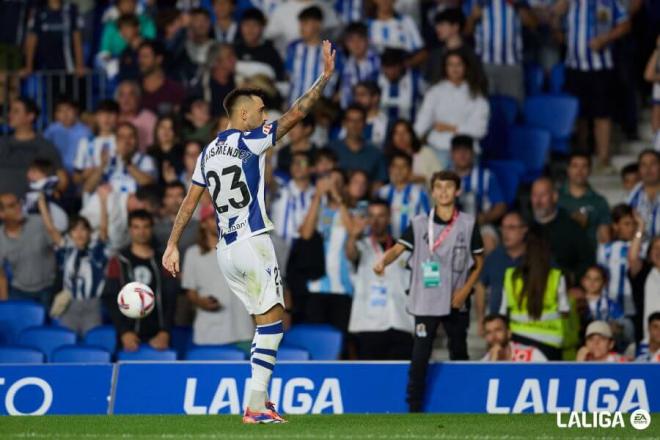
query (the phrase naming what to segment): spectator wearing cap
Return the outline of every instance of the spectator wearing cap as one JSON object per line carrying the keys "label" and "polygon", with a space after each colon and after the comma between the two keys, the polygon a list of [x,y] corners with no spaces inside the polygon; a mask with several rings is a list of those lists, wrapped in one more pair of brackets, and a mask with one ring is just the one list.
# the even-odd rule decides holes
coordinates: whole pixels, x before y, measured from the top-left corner
{"label": "spectator wearing cap", "polygon": [[115,98],[119,106],[119,110],[118,121],[131,123],[138,130],[138,149],[143,152],[153,143],[154,130],[157,120],[156,114],[142,106],[142,92],[138,83],[131,81],[124,81],[119,84],[115,93]]}
{"label": "spectator wearing cap", "polygon": [[100,46],[100,52],[108,54],[112,57],[118,57],[126,47],[127,43],[120,34],[117,19],[123,15],[136,15],[139,23],[140,34],[145,38],[151,39],[156,37],[156,27],[153,21],[149,15],[145,13],[138,13],[137,0],[118,0],[115,6],[104,15],[109,18],[103,27]]}
{"label": "spectator wearing cap", "polygon": [[[368,81],[372,82],[377,80],[380,67],[380,57],[374,50],[369,47],[368,27],[364,23],[354,22],[348,25],[345,30],[343,40],[346,50],[346,54],[340,57],[338,64],[338,68],[340,104],[343,108],[353,102],[354,96],[353,97],[354,88],[359,84]],[[362,104],[366,109],[369,106]]]}
{"label": "spectator wearing cap", "polygon": [[[186,193],[186,189],[182,182],[176,181],[165,185],[159,214],[155,219],[153,230],[154,236],[159,246],[164,246],[167,242],[175,219]],[[184,230],[179,241],[179,247],[181,252],[185,252],[185,250],[196,242],[199,223],[195,218],[192,218]]]}
{"label": "spectator wearing cap", "polygon": [[53,143],[58,150],[61,158],[63,166],[67,173],[72,173],[74,169],[74,163],[78,145],[82,139],[89,138],[92,133],[88,126],[82,123],[79,119],[79,108],[77,103],[71,99],[64,97],[58,100],[55,107],[55,121],[49,124],[44,131],[43,135],[45,139]]}
{"label": "spectator wearing cap", "polygon": [[461,50],[449,50],[442,62],[443,69],[442,80],[427,91],[415,122],[415,131],[420,138],[425,139],[430,146],[434,148],[443,167],[448,167],[450,160],[450,152],[451,140],[456,134],[470,135],[476,142],[484,137],[487,131],[490,110],[482,80],[466,55]]}
{"label": "spectator wearing cap", "polygon": [[[376,81],[362,81],[355,85],[352,95],[353,102],[363,107],[367,113],[367,124],[365,132],[365,137],[373,143],[377,148],[382,149],[390,126],[390,122],[388,117],[381,107],[381,90]],[[346,133],[340,132],[340,138]]]}
{"label": "spectator wearing cap", "polygon": [[592,118],[597,159],[596,168],[601,170],[610,168],[611,117],[614,111],[614,95],[611,91],[615,89],[614,64],[610,45],[630,31],[630,21],[622,3],[617,0],[602,0],[595,2],[560,0],[554,4],[554,12],[558,17],[567,14],[566,25],[566,91],[579,99],[580,119],[578,123],[579,146],[588,146],[588,123]]}
{"label": "spectator wearing cap", "polygon": [[236,5],[236,0],[213,0],[213,9],[215,17],[215,23],[213,29],[215,40],[220,43],[233,44],[238,36],[238,24],[234,21],[233,16]]}
{"label": "spectator wearing cap", "polygon": [[155,41],[145,41],[139,45],[137,50],[139,71],[141,76],[142,96],[142,106],[158,115],[164,115],[176,113],[178,112],[185,98],[185,91],[182,85],[166,76],[163,67],[165,52],[163,45],[159,42]]}
{"label": "spectator wearing cap", "polygon": [[497,246],[498,235],[493,225],[499,222],[506,211],[506,203],[497,178],[488,168],[477,163],[472,138],[464,135],[456,135],[451,142],[452,169],[462,178],[461,191],[459,202],[462,211],[469,213],[475,217],[480,228],[484,243],[485,254],[487,255]]}
{"label": "spectator wearing cap", "polygon": [[576,221],[587,236],[591,250],[595,253],[599,243],[609,242],[611,221],[608,203],[605,198],[594,190],[588,182],[591,170],[591,156],[581,153],[574,153],[569,158],[567,170],[567,180],[559,191],[558,205],[569,213],[572,219]]}
{"label": "spectator wearing cap", "polygon": [[381,55],[381,72],[378,78],[378,85],[381,91],[381,107],[387,116],[390,124],[401,118],[411,121],[415,120],[425,89],[425,84],[418,70],[414,70],[406,67],[402,60],[406,59],[407,53],[400,49],[387,48]]}
{"label": "spectator wearing cap", "polygon": [[300,38],[290,43],[287,48],[285,66],[290,82],[289,103],[292,103],[306,92],[313,84],[322,72],[323,66],[321,31],[324,17],[322,10],[315,5],[302,10],[298,16],[300,33]]}
{"label": "spectator wearing cap", "polygon": [[613,351],[614,345],[614,341],[610,325],[604,321],[594,321],[587,326],[585,334],[585,345],[578,350],[576,361],[580,362],[628,362],[627,358]]}
{"label": "spectator wearing cap", "polygon": [[273,80],[282,81],[285,79],[285,72],[283,60],[271,42],[263,38],[264,31],[266,24],[266,18],[260,10],[255,8],[251,8],[244,11],[241,17],[239,26],[240,36],[234,44],[235,51],[238,62],[236,69],[239,76],[245,77],[249,77],[260,74],[264,75]]}
{"label": "spectator wearing cap", "polygon": [[12,135],[0,137],[0,193],[12,193],[22,197],[28,189],[28,182],[25,177],[29,166],[36,159],[48,159],[56,169],[56,173],[59,179],[57,189],[64,192],[68,184],[67,172],[63,169],[59,152],[53,144],[36,133],[33,126],[39,112],[36,103],[30,99],[23,97],[12,100],[9,107],[8,124],[14,131]]}
{"label": "spectator wearing cap", "polygon": [[343,170],[348,171],[358,169],[366,172],[370,180],[378,186],[387,180],[387,173],[384,158],[381,152],[369,142],[364,139],[364,131],[366,124],[366,113],[364,109],[357,105],[351,105],[345,110],[343,118],[343,127],[346,133],[345,139],[337,141],[330,145],[337,155],[339,161],[339,165]]}
{"label": "spectator wearing cap", "polygon": [[643,344],[641,348],[640,353],[635,360],[638,362],[660,362],[660,311],[651,314],[647,319],[647,329],[648,337],[647,344]]}
{"label": "spectator wearing cap", "polygon": [[403,14],[399,14],[395,11],[394,4],[395,0],[374,0],[375,10],[373,15],[368,21],[370,43],[381,55],[388,48],[398,49],[410,54],[411,57],[399,58],[399,62],[405,60],[403,64],[407,67],[417,67],[423,64],[426,60],[428,55],[425,49],[423,40],[415,22],[410,16]]}
{"label": "spectator wearing cap", "polygon": [[640,181],[631,191],[628,199],[628,203],[640,216],[643,221],[646,228],[644,232],[646,236],[645,241],[656,235],[660,234],[660,152],[648,149],[640,153],[638,157],[638,165]]}
{"label": "spectator wearing cap", "polygon": [[481,361],[495,362],[499,361],[510,362],[543,362],[547,361],[546,356],[540,350],[535,347],[519,343],[512,340],[512,335],[507,318],[504,315],[492,314],[487,316],[483,319],[484,337],[486,340],[488,351]]}
{"label": "spectator wearing cap", "polygon": [[217,258],[215,250],[218,240],[215,212],[214,208],[210,205],[201,211],[200,224],[196,227],[190,229],[196,233],[196,242],[185,251],[183,263],[182,287],[196,311],[193,323],[193,343],[202,345],[209,344],[218,345],[245,342],[249,343],[254,335],[254,326],[251,318],[236,295],[232,293],[222,273],[218,272]]}
{"label": "spectator wearing cap", "polygon": [[436,13],[434,20],[434,26],[435,34],[441,46],[431,49],[424,71],[425,78],[429,84],[434,84],[442,79],[442,70],[438,60],[443,59],[448,50],[461,49],[470,59],[470,64],[478,68],[481,75],[483,76],[481,62],[470,45],[466,44],[463,35],[463,31],[465,23],[465,16],[459,8],[448,8]]}
{"label": "spectator wearing cap", "polygon": [[529,6],[527,0],[470,0],[467,6],[471,11],[466,24],[466,32],[470,34],[474,32],[477,52],[480,56],[488,79],[489,93],[503,95],[514,97],[521,104],[524,98],[524,83],[522,63],[523,51],[522,25],[533,28],[537,25],[536,19]]}

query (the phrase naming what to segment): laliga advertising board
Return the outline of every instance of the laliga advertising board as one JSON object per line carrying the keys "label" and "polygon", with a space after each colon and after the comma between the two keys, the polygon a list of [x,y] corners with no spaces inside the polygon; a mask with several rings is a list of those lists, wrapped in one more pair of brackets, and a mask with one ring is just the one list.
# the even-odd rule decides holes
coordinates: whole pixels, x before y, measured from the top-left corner
{"label": "laliga advertising board", "polygon": [[[123,363],[116,365],[70,365],[0,366],[0,415],[82,414],[240,414],[244,409],[249,368],[248,362],[228,362],[206,363],[180,362],[176,363]],[[631,413],[638,409],[660,413],[660,378],[655,364],[570,364],[554,363],[530,365],[457,362],[431,365],[428,411],[447,413],[559,413],[558,423],[569,425],[573,413]],[[281,362],[276,368],[270,391],[270,398],[287,414],[328,413],[370,413],[407,412],[404,400],[408,366],[405,362],[370,363],[364,362]]]}

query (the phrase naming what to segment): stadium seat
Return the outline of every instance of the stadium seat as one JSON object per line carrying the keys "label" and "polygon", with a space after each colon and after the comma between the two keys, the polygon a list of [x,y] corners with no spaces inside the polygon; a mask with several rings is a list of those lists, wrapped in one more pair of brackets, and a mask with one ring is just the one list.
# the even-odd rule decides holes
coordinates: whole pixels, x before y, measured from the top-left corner
{"label": "stadium seat", "polygon": [[120,351],[117,357],[119,361],[153,361],[159,362],[175,361],[177,358],[177,353],[173,350],[156,350],[146,345],[142,345],[139,350],[134,352]]}
{"label": "stadium seat", "polygon": [[504,194],[505,199],[508,206],[512,207],[516,199],[521,178],[525,173],[525,166],[521,161],[515,160],[494,160],[486,163],[485,166],[494,173],[501,188]]}
{"label": "stadium seat", "polygon": [[529,63],[524,66],[525,88],[526,96],[533,96],[542,93],[545,75],[542,66],[536,63]]}
{"label": "stadium seat", "polygon": [[562,93],[564,88],[565,80],[565,64],[560,62],[556,64],[551,68],[549,80],[549,91],[555,94]]}
{"label": "stadium seat", "polygon": [[10,364],[14,363],[31,364],[39,364],[44,362],[44,354],[40,351],[29,348],[19,347],[0,347],[0,364]]}
{"label": "stadium seat", "polygon": [[83,341],[84,345],[99,347],[110,353],[114,353],[116,349],[117,339],[115,328],[111,325],[103,325],[90,329],[84,336]]}
{"label": "stadium seat", "polygon": [[532,127],[545,129],[549,131],[551,135],[551,151],[559,154],[568,155],[570,152],[570,138],[572,134],[578,114],[578,99],[569,95],[539,95],[528,98],[525,103],[523,112],[526,125]]}
{"label": "stadium seat", "polygon": [[42,305],[31,301],[9,300],[0,302],[0,345],[8,345],[17,343],[18,336],[24,329],[34,326],[39,326],[44,325],[45,311]]}
{"label": "stadium seat", "polygon": [[310,359],[310,355],[308,351],[296,347],[280,346],[277,353],[277,361],[306,361]]}
{"label": "stadium seat", "polygon": [[170,331],[170,348],[176,351],[179,358],[183,358],[184,354],[193,346],[192,339],[192,327],[173,326]]}
{"label": "stadium seat", "polygon": [[47,362],[50,360],[54,351],[61,346],[75,344],[76,340],[76,334],[70,330],[59,327],[52,327],[43,326],[39,327],[31,327],[23,331],[19,336],[18,341],[19,345],[40,350],[45,354]]}
{"label": "stadium seat", "polygon": [[220,346],[197,346],[188,350],[185,354],[185,360],[192,361],[210,361],[214,360],[227,361],[242,361],[246,359],[246,355],[244,351],[232,345],[224,345]]}
{"label": "stadium seat", "polygon": [[333,326],[322,324],[300,324],[293,327],[284,334],[283,345],[305,349],[309,353],[311,360],[338,360],[342,349],[343,337],[341,332]]}
{"label": "stadium seat", "polygon": [[496,114],[501,114],[506,124],[510,126],[514,124],[517,118],[519,109],[518,102],[513,97],[502,95],[493,95],[489,97],[491,115]]}
{"label": "stadium seat", "polygon": [[525,165],[525,172],[522,177],[522,182],[527,184],[532,182],[541,175],[548,159],[551,138],[550,133],[546,130],[531,127],[517,126],[511,129],[508,145],[508,150],[511,158],[518,160]]}
{"label": "stadium seat", "polygon": [[494,95],[489,98],[490,108],[490,116],[488,129],[486,137],[481,142],[484,156],[493,159],[502,159],[506,157],[506,148],[509,129],[516,121],[518,114],[518,102],[512,97],[501,95]]}
{"label": "stadium seat", "polygon": [[111,357],[110,353],[100,348],[73,345],[69,346],[63,346],[54,351],[50,362],[55,363],[108,363],[111,361]]}

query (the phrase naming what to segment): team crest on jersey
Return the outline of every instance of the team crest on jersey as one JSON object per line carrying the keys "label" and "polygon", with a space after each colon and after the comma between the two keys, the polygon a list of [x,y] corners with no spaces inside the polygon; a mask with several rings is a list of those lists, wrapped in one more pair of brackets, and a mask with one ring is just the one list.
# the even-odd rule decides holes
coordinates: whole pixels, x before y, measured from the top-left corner
{"label": "team crest on jersey", "polygon": [[272,124],[265,124],[262,126],[262,130],[264,134],[264,135],[268,135],[270,132],[272,128]]}

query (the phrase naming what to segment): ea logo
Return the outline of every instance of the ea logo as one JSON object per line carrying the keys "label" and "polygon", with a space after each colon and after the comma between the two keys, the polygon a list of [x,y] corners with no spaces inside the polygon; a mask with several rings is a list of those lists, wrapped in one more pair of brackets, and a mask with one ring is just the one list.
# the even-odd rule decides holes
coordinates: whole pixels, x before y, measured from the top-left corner
{"label": "ea logo", "polygon": [[651,423],[651,417],[648,411],[641,409],[637,409],[631,414],[630,418],[630,422],[633,428],[637,430],[643,430],[649,427]]}

